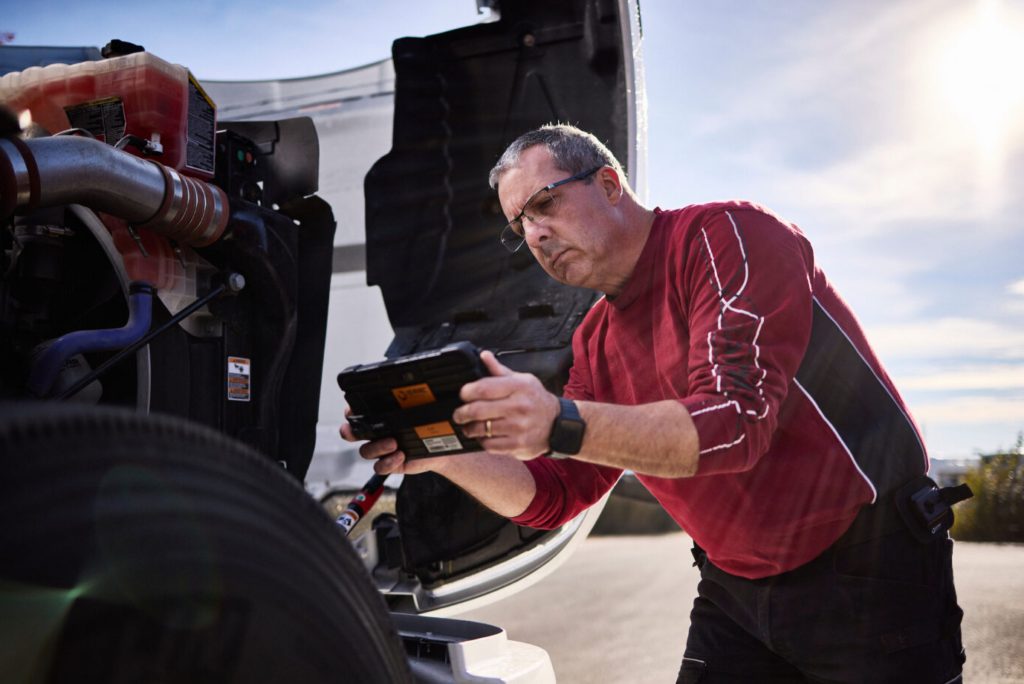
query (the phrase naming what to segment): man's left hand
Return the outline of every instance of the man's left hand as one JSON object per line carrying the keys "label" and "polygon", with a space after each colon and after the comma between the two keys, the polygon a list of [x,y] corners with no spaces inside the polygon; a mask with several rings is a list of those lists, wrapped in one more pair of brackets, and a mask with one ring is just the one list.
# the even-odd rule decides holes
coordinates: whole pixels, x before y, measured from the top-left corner
{"label": "man's left hand", "polygon": [[455,411],[453,418],[461,427],[466,436],[476,438],[489,453],[509,454],[522,461],[531,460],[549,451],[548,443],[553,423],[560,411],[560,404],[557,397],[545,389],[539,379],[532,374],[515,372],[500,363],[491,351],[483,351],[480,357],[492,376],[464,385],[459,396],[466,403]]}

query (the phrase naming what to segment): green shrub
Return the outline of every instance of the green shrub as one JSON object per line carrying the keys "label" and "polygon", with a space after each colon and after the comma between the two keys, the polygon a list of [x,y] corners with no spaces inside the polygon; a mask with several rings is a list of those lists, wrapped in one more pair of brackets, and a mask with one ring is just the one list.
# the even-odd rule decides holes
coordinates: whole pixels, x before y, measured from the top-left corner
{"label": "green shrub", "polygon": [[1024,542],[1024,432],[1020,432],[1014,447],[1005,452],[981,456],[978,467],[968,469],[966,481],[974,493],[974,497],[955,507],[956,520],[951,533],[955,539],[979,541]]}

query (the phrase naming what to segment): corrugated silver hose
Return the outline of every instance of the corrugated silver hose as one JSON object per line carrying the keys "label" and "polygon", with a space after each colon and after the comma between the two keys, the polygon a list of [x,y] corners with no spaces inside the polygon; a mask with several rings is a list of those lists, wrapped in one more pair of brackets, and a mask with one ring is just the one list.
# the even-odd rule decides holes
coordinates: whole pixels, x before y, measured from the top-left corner
{"label": "corrugated silver hose", "polygon": [[227,197],[223,190],[211,184],[185,176],[153,160],[144,160],[95,140],[82,137],[59,136],[26,140],[10,137],[0,139],[0,219],[15,213],[28,213],[40,208],[77,204],[121,218],[134,227],[162,234],[179,242],[195,246],[206,246],[217,240],[226,228],[228,217]]}

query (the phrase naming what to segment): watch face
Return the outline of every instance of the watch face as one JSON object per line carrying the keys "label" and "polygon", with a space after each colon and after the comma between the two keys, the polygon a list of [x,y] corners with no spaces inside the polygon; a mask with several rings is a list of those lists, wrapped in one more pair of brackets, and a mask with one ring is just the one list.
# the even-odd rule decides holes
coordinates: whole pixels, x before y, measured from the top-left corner
{"label": "watch face", "polygon": [[559,450],[573,454],[578,453],[580,446],[581,448],[585,424],[581,421],[562,419],[560,426],[561,430]]}
{"label": "watch face", "polygon": [[579,415],[577,408],[572,400],[560,399],[562,406],[561,414],[555,419],[549,441],[549,445],[552,451],[561,454],[565,457],[577,454],[580,450],[586,425]]}

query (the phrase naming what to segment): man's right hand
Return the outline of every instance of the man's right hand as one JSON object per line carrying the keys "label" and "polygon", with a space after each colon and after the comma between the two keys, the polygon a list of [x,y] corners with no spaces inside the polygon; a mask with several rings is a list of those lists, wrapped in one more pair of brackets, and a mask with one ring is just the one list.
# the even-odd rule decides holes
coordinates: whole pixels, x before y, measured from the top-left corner
{"label": "man's right hand", "polygon": [[[397,474],[406,474],[410,475],[437,470],[443,460],[452,457],[440,457],[417,459],[407,462],[404,452],[397,450],[397,441],[392,437],[367,442],[359,448],[360,456],[367,460],[375,460],[374,467],[375,472],[380,475]],[[346,420],[340,427],[340,435],[345,441],[352,442],[362,441],[354,436],[351,426]],[[351,409],[345,409],[346,419],[351,413]]]}
{"label": "man's right hand", "polygon": [[[525,511],[536,494],[536,484],[525,464],[511,456],[478,452],[418,459],[407,461],[404,453],[397,450],[397,441],[391,437],[367,442],[359,448],[360,455],[366,460],[375,460],[374,469],[377,474],[384,475],[393,473],[411,475],[426,472],[435,472],[445,477],[463,489],[486,506],[500,515],[511,518],[519,515]],[[347,420],[340,427],[341,437],[349,442],[361,441],[354,436]],[[346,417],[352,412],[346,409]]]}

